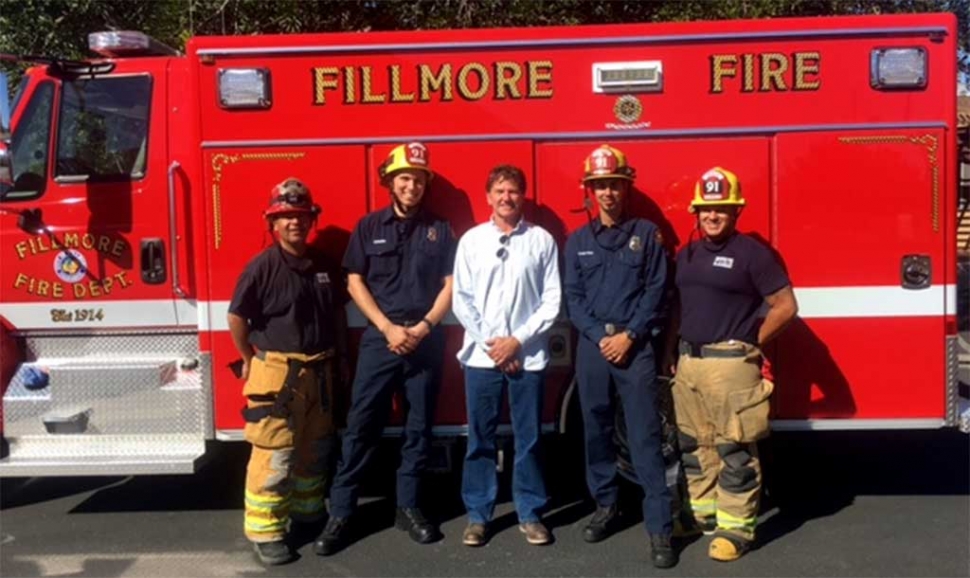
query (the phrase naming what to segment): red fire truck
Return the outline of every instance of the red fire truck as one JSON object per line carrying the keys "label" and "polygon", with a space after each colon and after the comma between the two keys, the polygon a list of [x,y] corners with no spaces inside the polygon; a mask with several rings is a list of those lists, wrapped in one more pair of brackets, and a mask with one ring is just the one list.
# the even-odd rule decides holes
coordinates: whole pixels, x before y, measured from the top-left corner
{"label": "red fire truck", "polygon": [[[510,162],[526,170],[532,202],[528,216],[560,239],[587,222],[579,180],[584,156],[604,141],[623,149],[638,173],[632,211],[658,222],[672,251],[691,240],[695,223],[687,209],[697,177],[714,165],[737,172],[749,204],[739,225],[778,250],[793,280],[801,317],[767,353],[775,382],[774,429],[935,428],[958,424],[961,416],[957,371],[957,278],[956,19],[952,14],[910,15],[538,28],[192,38],[184,55],[137,32],[91,33],[92,60],[34,59],[13,99],[10,142],[1,156],[0,277],[4,453],[0,476],[194,472],[210,440],[241,439],[243,398],[225,314],[234,284],[246,261],[272,241],[261,215],[272,185],[291,175],[306,181],[323,208],[315,243],[339,260],[357,219],[389,202],[375,170],[392,146],[417,139],[428,144],[436,177],[426,200],[461,233],[488,216],[483,182],[491,166]],[[549,432],[570,427],[574,335],[565,319],[551,335],[552,358],[543,421]],[[455,354],[463,332],[452,318],[435,433],[453,439],[465,432],[463,385]],[[347,308],[354,339],[366,322],[352,305]]]}

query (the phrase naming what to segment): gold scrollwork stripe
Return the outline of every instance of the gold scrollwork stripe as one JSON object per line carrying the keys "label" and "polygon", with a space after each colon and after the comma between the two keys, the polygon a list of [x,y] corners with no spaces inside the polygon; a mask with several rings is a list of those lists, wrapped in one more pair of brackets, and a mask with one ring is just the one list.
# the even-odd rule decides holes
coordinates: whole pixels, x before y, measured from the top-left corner
{"label": "gold scrollwork stripe", "polygon": [[213,173],[212,185],[213,205],[213,239],[215,250],[221,247],[223,235],[222,230],[221,183],[224,167],[240,162],[251,161],[284,160],[289,161],[305,157],[305,152],[268,152],[266,153],[254,153],[232,154],[218,153],[212,156],[211,165]]}

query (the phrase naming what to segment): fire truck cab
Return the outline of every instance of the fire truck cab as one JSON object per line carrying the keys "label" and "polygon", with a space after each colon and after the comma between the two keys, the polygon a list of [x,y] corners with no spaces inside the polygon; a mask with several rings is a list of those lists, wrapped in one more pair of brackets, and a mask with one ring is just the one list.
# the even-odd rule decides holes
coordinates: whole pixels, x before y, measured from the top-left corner
{"label": "fire truck cab", "polygon": [[[97,57],[84,61],[46,60],[28,68],[10,106],[10,138],[0,155],[0,385],[2,389],[2,476],[183,473],[194,472],[210,440],[241,440],[243,398],[225,313],[235,282],[247,261],[273,240],[261,215],[272,185],[291,175],[306,181],[323,209],[314,243],[339,261],[356,220],[389,202],[376,168],[392,146],[417,139],[428,145],[436,177],[425,200],[461,234],[489,215],[483,186],[490,167],[511,162],[524,170],[529,181],[527,215],[563,243],[570,232],[588,223],[580,180],[584,156],[604,141],[622,149],[638,172],[630,211],[658,223],[671,253],[697,237],[689,206],[695,181],[707,169],[720,165],[738,174],[748,203],[739,227],[777,250],[793,281],[801,316],[766,353],[777,385],[773,406],[775,429],[938,428],[966,420],[957,380],[957,227],[956,18],[950,14],[536,28],[192,38],[183,54],[136,32],[92,33],[88,41]],[[565,318],[553,331],[543,419],[547,432],[569,428],[575,335]],[[446,438],[465,433],[464,388],[456,359],[463,331],[452,317],[434,432]],[[367,322],[351,303],[348,308],[352,344]]]}

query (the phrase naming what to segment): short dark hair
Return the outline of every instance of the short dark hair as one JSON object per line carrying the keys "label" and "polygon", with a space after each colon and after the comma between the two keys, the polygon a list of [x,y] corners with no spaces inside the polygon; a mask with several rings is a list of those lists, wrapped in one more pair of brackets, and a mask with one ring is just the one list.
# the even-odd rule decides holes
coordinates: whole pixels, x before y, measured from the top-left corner
{"label": "short dark hair", "polygon": [[492,186],[497,182],[501,180],[506,180],[514,182],[519,188],[521,193],[525,194],[527,186],[525,175],[521,169],[513,165],[498,165],[491,170],[487,178],[486,185],[486,192],[490,191]]}

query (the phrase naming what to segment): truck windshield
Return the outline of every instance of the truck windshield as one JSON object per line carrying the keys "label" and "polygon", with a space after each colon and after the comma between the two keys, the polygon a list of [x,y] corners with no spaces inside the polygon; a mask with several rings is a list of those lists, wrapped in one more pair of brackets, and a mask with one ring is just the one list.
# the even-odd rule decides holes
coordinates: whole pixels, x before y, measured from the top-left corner
{"label": "truck windshield", "polygon": [[[43,193],[47,177],[48,155],[51,129],[51,118],[54,96],[54,82],[45,81],[38,85],[13,131],[10,146],[11,159],[14,172],[12,183],[4,183],[0,186],[4,201],[22,200],[39,196]],[[17,106],[25,85],[23,83],[13,106]]]}
{"label": "truck windshield", "polygon": [[146,75],[81,79],[64,82],[60,108],[55,177],[85,176],[89,179],[130,179],[143,177],[145,173],[149,107],[151,96],[151,77]]}

